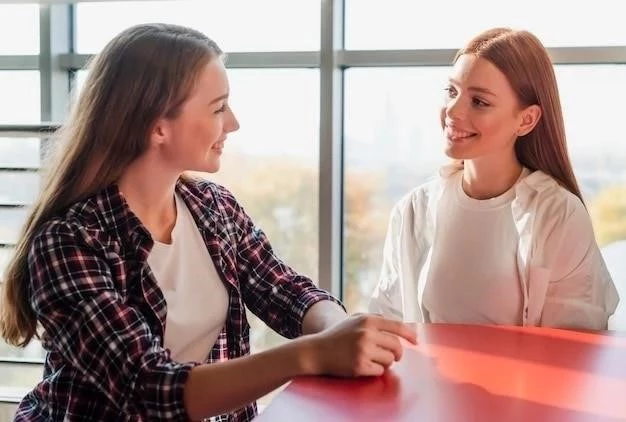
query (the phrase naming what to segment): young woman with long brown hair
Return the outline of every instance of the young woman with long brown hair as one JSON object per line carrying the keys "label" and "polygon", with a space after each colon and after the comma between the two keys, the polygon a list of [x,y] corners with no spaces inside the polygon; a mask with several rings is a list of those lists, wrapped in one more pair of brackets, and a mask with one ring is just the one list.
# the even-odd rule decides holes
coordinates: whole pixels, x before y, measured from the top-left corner
{"label": "young woman with long brown hair", "polygon": [[594,238],[593,229],[568,157],[562,113],[554,71],[547,50],[532,33],[497,27],[479,34],[457,53],[445,91],[446,99],[441,114],[445,152],[454,162],[442,169],[439,176],[409,193],[396,204],[391,214],[380,280],[370,304],[371,311],[408,320],[430,322],[550,326],[586,329],[604,329],[618,302],[617,293]]}
{"label": "young woman with long brown hair", "polygon": [[[345,376],[379,375],[403,353],[398,335],[415,342],[415,332],[403,324],[376,316],[347,316],[339,301],[279,260],[266,237],[227,190],[215,184],[185,176],[185,171],[217,172],[227,135],[240,127],[228,103],[229,86],[220,48],[202,33],[184,27],[160,24],[134,26],[115,37],[95,59],[79,98],[59,137],[59,151],[5,274],[0,331],[7,342],[22,346],[38,336],[47,352],[43,380],[20,402],[16,421],[101,421],[196,420],[210,416],[219,421],[248,421],[256,415],[254,400],[297,375],[330,374]],[[283,336],[296,339],[279,347],[249,356],[249,329],[245,306]]]}

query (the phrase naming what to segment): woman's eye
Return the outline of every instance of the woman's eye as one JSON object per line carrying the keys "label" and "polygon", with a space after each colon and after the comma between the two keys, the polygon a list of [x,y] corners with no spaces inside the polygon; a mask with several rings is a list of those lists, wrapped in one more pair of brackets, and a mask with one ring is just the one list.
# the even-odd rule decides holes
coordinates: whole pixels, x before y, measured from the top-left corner
{"label": "woman's eye", "polygon": [[444,88],[444,90],[446,93],[447,97],[452,98],[454,98],[456,95],[456,90],[452,87],[448,87]]}
{"label": "woman's eye", "polygon": [[479,98],[474,98],[473,101],[474,104],[479,107],[485,107],[489,106],[489,104]]}

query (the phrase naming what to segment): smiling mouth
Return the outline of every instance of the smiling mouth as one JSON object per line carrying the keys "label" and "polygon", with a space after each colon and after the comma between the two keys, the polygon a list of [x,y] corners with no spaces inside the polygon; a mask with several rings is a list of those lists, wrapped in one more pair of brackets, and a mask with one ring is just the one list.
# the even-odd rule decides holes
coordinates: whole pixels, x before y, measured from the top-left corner
{"label": "smiling mouth", "polygon": [[446,126],[445,131],[446,136],[450,141],[457,142],[463,141],[471,139],[477,135],[476,133],[457,129],[450,128]]}

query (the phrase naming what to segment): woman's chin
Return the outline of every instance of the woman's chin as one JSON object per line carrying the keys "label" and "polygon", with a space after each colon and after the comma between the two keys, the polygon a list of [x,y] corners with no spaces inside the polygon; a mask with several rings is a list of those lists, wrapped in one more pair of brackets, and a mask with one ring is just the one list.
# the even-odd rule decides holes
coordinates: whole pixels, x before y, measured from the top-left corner
{"label": "woman's chin", "polygon": [[448,140],[445,145],[444,151],[445,155],[452,159],[459,160],[467,160],[471,159],[476,158],[477,154],[475,149],[465,143],[461,144],[457,143],[453,143]]}
{"label": "woman's chin", "polygon": [[459,160],[461,160],[468,159],[467,154],[465,154],[457,148],[453,146],[448,145],[445,149],[444,152],[446,156],[452,159]]}

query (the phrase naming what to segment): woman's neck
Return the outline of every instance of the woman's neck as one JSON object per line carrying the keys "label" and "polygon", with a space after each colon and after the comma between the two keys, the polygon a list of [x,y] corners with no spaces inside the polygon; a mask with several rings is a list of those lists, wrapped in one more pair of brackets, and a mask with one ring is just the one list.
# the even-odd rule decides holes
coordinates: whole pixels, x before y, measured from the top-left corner
{"label": "woman's neck", "polygon": [[463,178],[463,189],[468,196],[475,199],[482,200],[496,197],[508,191],[518,180],[522,172],[523,167],[516,158],[509,161],[505,160],[492,160],[482,159],[468,160],[464,161]]}
{"label": "woman's neck", "polygon": [[175,187],[179,175],[161,169],[145,159],[139,158],[129,165],[118,181],[118,186],[129,207],[151,234],[154,240],[165,243],[171,243],[171,233],[176,222]]}

